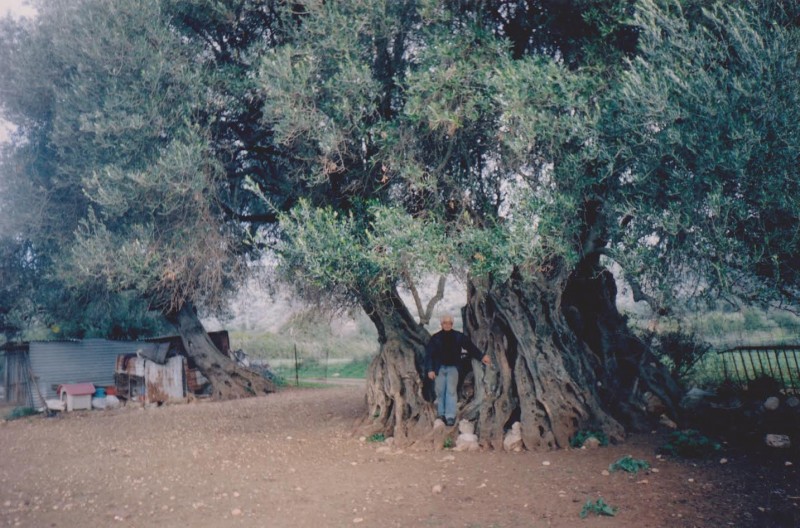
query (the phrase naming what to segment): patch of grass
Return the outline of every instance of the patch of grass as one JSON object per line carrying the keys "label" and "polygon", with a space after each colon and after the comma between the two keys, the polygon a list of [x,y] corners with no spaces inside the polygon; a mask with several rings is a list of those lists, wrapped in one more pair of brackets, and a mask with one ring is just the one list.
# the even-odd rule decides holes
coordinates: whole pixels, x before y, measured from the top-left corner
{"label": "patch of grass", "polygon": [[630,455],[626,455],[610,465],[608,471],[613,472],[620,470],[635,474],[640,470],[646,470],[650,468],[650,464],[644,460],[632,458]]}
{"label": "patch of grass", "polygon": [[609,444],[607,435],[601,431],[585,430],[580,430],[570,441],[570,446],[574,448],[580,448],[588,438],[593,437],[599,441],[601,446],[606,446]]}
{"label": "patch of grass", "polygon": [[693,429],[670,432],[668,443],[661,447],[659,451],[664,454],[689,458],[701,458],[717,452],[721,449],[721,445],[713,441],[698,431]]}
{"label": "patch of grass", "polygon": [[7,416],[6,420],[14,420],[25,417],[39,414],[37,410],[33,408],[29,407],[15,407]]}
{"label": "patch of grass", "polygon": [[589,498],[584,505],[580,513],[582,519],[587,517],[591,513],[600,516],[615,516],[618,509],[606,503],[602,498],[599,498],[593,502]]}
{"label": "patch of grass", "polygon": [[381,442],[385,441],[385,435],[382,433],[375,433],[368,437],[367,440],[369,442]]}
{"label": "patch of grass", "polygon": [[276,332],[237,330],[230,333],[232,348],[244,350],[251,358],[268,360],[277,359],[293,359],[296,351],[301,358],[313,358],[321,361],[327,358],[357,358],[374,355],[378,347],[376,330],[368,318],[362,323],[358,320],[356,331],[340,335],[334,332],[330,325],[322,323],[316,318],[295,317]]}
{"label": "patch of grass", "polygon": [[[297,375],[301,378],[329,378],[334,377],[363,379],[366,375],[366,371],[372,359],[367,357],[343,363],[335,362],[330,362],[326,365],[324,360],[304,359],[298,361],[298,365]],[[290,385],[295,377],[295,366],[293,363],[278,365],[273,369],[276,375],[285,379]]]}
{"label": "patch of grass", "polygon": [[444,441],[443,447],[446,449],[451,449],[454,447],[454,443],[452,439],[452,438],[447,437]]}

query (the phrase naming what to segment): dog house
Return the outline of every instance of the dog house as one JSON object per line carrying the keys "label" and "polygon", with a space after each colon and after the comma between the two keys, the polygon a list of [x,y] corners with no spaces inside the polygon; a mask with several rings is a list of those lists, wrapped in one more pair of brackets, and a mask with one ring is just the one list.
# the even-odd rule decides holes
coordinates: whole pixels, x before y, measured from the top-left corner
{"label": "dog house", "polygon": [[68,384],[60,385],[57,392],[61,401],[66,402],[66,411],[81,410],[91,410],[91,399],[96,390],[94,384],[90,383],[78,383],[76,384]]}

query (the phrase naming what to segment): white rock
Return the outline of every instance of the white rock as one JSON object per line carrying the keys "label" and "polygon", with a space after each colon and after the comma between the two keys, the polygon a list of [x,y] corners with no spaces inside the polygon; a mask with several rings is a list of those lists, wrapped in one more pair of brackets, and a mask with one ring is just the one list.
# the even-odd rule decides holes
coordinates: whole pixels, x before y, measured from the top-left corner
{"label": "white rock", "polygon": [[470,435],[474,434],[475,427],[473,423],[467,420],[461,420],[459,423],[459,433],[464,434]]}
{"label": "white rock", "polygon": [[438,484],[432,487],[432,493],[437,494],[443,493],[442,492],[443,488],[442,485]]}
{"label": "white rock", "polygon": [[514,451],[522,448],[522,440],[520,428],[521,427],[520,422],[515,422],[512,426],[511,430],[507,433],[503,441],[504,450],[509,451]]}
{"label": "white rock", "polygon": [[581,447],[583,448],[590,449],[596,449],[600,447],[600,442],[597,438],[593,436],[590,436],[586,438]]}
{"label": "white rock", "polygon": [[780,400],[776,397],[773,396],[766,399],[764,403],[764,408],[770,411],[774,411],[777,410],[780,404]]}
{"label": "white rock", "polygon": [[659,419],[659,423],[671,429],[677,429],[677,424],[672,420],[664,414],[662,414]]}
{"label": "white rock", "polygon": [[765,442],[767,446],[777,448],[787,448],[791,447],[791,442],[789,436],[785,435],[773,434],[767,434],[765,438]]}
{"label": "white rock", "polygon": [[242,514],[242,510],[238,508],[236,508],[231,511],[231,515],[235,516],[239,516]]}
{"label": "white rock", "polygon": [[456,440],[456,445],[454,450],[459,451],[476,451],[480,449],[477,435],[473,434],[460,434]]}
{"label": "white rock", "polygon": [[800,404],[800,398],[799,398],[795,396],[791,396],[785,401],[786,405],[790,408],[797,408]]}

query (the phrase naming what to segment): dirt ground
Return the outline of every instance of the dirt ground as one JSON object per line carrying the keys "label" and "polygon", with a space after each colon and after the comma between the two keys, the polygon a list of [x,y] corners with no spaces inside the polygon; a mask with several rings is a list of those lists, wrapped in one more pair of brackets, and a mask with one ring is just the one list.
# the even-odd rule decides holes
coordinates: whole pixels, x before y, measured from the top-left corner
{"label": "dirt ground", "polygon": [[[317,527],[638,527],[795,527],[800,519],[800,462],[781,454],[757,458],[730,450],[703,462],[656,458],[656,448],[664,442],[664,432],[632,436],[622,445],[596,449],[513,453],[436,451],[426,445],[397,450],[353,434],[355,424],[365,411],[363,384],[319,389],[287,389],[267,397],[227,402],[203,402],[144,409],[136,405],[116,410],[74,412],[57,418],[31,417],[0,424],[0,526],[53,527]],[[649,461],[654,469],[636,474],[604,471],[625,454]],[[579,516],[584,503],[600,498],[619,509],[615,517]]]}

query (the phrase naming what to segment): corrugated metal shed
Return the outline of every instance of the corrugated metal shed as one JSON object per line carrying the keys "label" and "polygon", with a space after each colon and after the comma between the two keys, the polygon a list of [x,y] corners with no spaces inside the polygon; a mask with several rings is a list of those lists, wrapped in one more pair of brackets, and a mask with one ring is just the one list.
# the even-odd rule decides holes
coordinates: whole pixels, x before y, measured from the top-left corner
{"label": "corrugated metal shed", "polygon": [[56,389],[60,384],[89,382],[99,386],[113,386],[116,361],[117,355],[136,354],[139,350],[156,356],[158,343],[114,341],[99,339],[87,339],[80,341],[39,342],[29,342],[29,353],[31,370],[35,373],[39,395],[34,391],[34,403],[37,408],[45,406],[43,399],[57,398]]}
{"label": "corrugated metal shed", "polygon": [[143,357],[119,356],[116,363],[116,386],[117,394],[130,401],[142,401],[146,403],[162,403],[171,401],[180,400],[185,396],[185,385],[184,381],[185,367],[185,358],[181,356],[174,356],[168,359],[166,363],[162,365]]}

